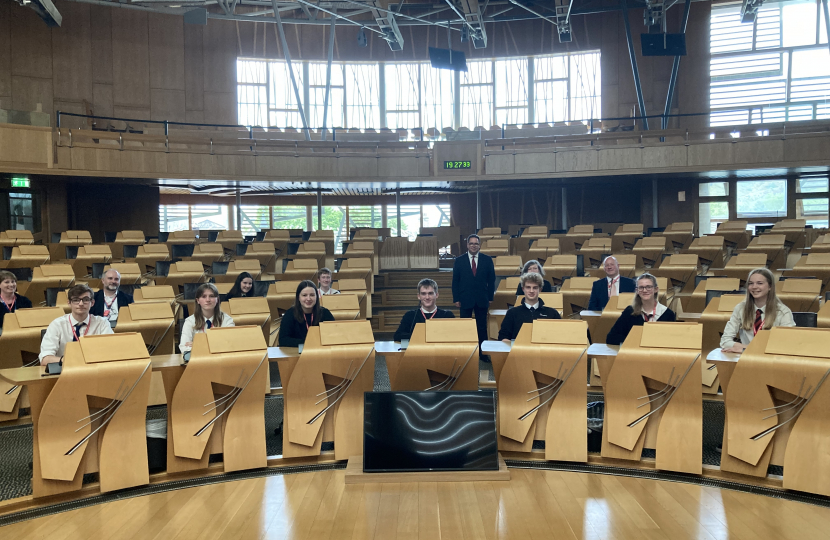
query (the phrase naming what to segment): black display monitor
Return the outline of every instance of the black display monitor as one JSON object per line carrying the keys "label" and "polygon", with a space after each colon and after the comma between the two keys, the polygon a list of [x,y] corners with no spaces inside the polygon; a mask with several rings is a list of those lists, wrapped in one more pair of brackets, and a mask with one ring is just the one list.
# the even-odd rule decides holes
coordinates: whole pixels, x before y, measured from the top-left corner
{"label": "black display monitor", "polygon": [[475,471],[498,471],[498,456],[494,392],[365,392],[364,427],[364,450],[363,471],[368,472]]}

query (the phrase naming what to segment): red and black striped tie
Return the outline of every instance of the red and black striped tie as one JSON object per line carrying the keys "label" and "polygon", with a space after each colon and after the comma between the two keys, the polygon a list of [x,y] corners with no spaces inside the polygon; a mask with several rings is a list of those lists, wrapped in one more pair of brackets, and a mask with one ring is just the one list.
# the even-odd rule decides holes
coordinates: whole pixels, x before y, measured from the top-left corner
{"label": "red and black striped tie", "polygon": [[756,315],[753,327],[754,329],[754,333],[757,334],[761,329],[763,325],[762,313],[763,312],[759,309],[756,310]]}

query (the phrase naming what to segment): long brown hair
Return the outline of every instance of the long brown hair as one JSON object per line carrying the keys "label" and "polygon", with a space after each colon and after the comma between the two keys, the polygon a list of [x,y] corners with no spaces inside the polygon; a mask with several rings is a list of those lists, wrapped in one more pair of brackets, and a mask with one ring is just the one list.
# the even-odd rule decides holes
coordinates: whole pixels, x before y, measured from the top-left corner
{"label": "long brown hair", "polygon": [[306,288],[313,288],[316,293],[316,299],[315,304],[312,310],[313,322],[320,324],[319,323],[321,315],[320,294],[317,292],[317,288],[313,281],[307,280],[303,280],[297,287],[295,295],[295,301],[292,307],[294,313],[294,317],[297,322],[304,322],[305,320],[303,309],[299,299],[302,291]]}
{"label": "long brown hair", "polygon": [[756,309],[754,300],[749,290],[749,280],[756,274],[761,274],[768,282],[770,286],[767,297],[765,308],[764,324],[763,329],[768,329],[772,328],[778,313],[781,303],[776,294],[775,287],[775,280],[771,271],[766,268],[756,268],[750,272],[747,279],[746,296],[742,319],[742,328],[747,331],[752,330],[755,318],[755,313]]}
{"label": "long brown hair", "polygon": [[[658,284],[656,279],[651,273],[644,273],[638,277],[635,283],[635,287],[639,288],[639,280],[649,279],[652,283],[654,288],[654,299],[658,304],[659,293]],[[642,315],[642,300],[637,289],[635,293],[631,306],[633,311],[633,315]]]}
{"label": "long brown hair", "polygon": [[202,312],[202,309],[197,300],[202,296],[205,291],[209,291],[213,293],[217,299],[217,303],[211,322],[214,327],[221,327],[223,321],[224,315],[221,310],[219,301],[220,295],[218,290],[214,284],[210,283],[204,283],[197,288],[195,295],[196,300],[194,311],[194,326],[195,330],[203,330],[205,325],[205,318]]}

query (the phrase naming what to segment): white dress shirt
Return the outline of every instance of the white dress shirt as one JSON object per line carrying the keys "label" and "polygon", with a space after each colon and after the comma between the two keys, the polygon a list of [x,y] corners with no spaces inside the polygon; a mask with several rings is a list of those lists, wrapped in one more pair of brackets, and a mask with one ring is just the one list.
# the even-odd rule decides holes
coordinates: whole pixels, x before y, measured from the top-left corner
{"label": "white dress shirt", "polygon": [[[193,346],[187,346],[186,343],[192,343],[193,341],[194,334],[204,332],[204,329],[198,330],[195,329],[195,315],[191,315],[184,321],[181,332],[180,347],[180,351],[183,353],[191,350]],[[228,314],[223,312],[222,328],[235,326],[233,319]]]}
{"label": "white dress shirt", "polygon": [[318,292],[322,295],[335,295],[340,294],[340,291],[335,289],[331,288],[330,287],[328,291],[323,291],[322,288],[318,288]]}
{"label": "white dress shirt", "polygon": [[661,316],[665,313],[668,308],[658,302],[656,305],[656,309],[648,312],[644,309],[642,311],[643,314],[649,316],[654,316],[647,322],[654,322],[659,320]]}
{"label": "white dress shirt", "polygon": [[538,310],[539,306],[540,305],[538,300],[532,305],[528,304],[527,301],[524,302],[526,307],[529,309],[534,310]]}
{"label": "white dress shirt", "polygon": [[64,356],[66,344],[73,341],[74,336],[73,331],[76,324],[83,322],[88,326],[83,326],[78,334],[80,338],[85,335],[95,335],[114,334],[108,319],[90,314],[84,321],[75,320],[73,315],[70,314],[59,317],[50,323],[43,338],[39,358],[41,360],[47,356],[55,356],[60,357]]}
{"label": "white dress shirt", "polygon": [[[743,328],[742,321],[745,301],[738,304],[734,309],[729,321],[727,323],[721,338],[720,347],[725,348],[731,347],[736,343],[734,340],[737,335],[743,345],[747,345],[751,342],[755,335],[752,329],[748,331]],[[792,327],[796,326],[791,310],[785,305],[779,301],[777,314],[773,326]],[[759,308],[762,312],[762,319],[766,319],[766,306]]]}
{"label": "white dress shirt", "polygon": [[468,252],[468,256],[470,260],[472,267],[472,261],[474,260],[476,261],[476,265],[478,265],[478,263],[477,259],[479,254],[474,255]]}
{"label": "white dress shirt", "polygon": [[104,303],[105,301],[104,309],[105,315],[108,308],[110,312],[108,317],[104,317],[111,321],[117,321],[118,317],[118,306],[117,293],[112,298],[112,303],[109,308],[107,306],[109,303],[110,298],[104,293]]}

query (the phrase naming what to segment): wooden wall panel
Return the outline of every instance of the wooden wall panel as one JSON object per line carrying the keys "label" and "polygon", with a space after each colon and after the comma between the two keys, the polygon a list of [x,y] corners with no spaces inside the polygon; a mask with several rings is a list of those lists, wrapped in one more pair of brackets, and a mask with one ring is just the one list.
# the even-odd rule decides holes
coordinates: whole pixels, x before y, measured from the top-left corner
{"label": "wooden wall panel", "polygon": [[12,92],[11,83],[11,51],[10,18],[9,16],[12,6],[10,2],[0,3],[0,108],[10,108]]}
{"label": "wooden wall panel", "polygon": [[[203,27],[195,25],[184,25],[184,58],[186,111],[204,111],[204,80]],[[199,122],[203,121],[203,114]]]}
{"label": "wooden wall panel", "polygon": [[[204,88],[206,93],[233,93],[235,105],[236,83],[236,75],[237,41],[236,24],[232,21],[215,21],[211,20],[208,25],[204,27],[203,38],[204,64]],[[206,102],[205,107],[206,114],[210,108]]]}
{"label": "wooden wall panel", "polygon": [[[53,84],[51,78],[43,78],[20,76],[12,75],[12,107],[14,110],[27,111],[36,111],[39,103],[43,112],[52,113],[53,93]],[[52,120],[54,123],[54,116]]]}
{"label": "wooden wall panel", "polygon": [[93,112],[98,115],[105,116],[113,116],[113,88],[111,84],[103,84],[95,83],[93,86]]}
{"label": "wooden wall panel", "polygon": [[[159,190],[157,186],[119,185],[117,189],[112,189],[112,183],[88,183],[71,183],[67,184],[68,208],[83,210],[70,213],[68,221],[71,229],[88,230],[91,234],[94,242],[104,242],[104,232],[131,229],[143,230],[147,235],[157,235],[159,228],[158,214]],[[119,211],[110,211],[116,207]]]}
{"label": "wooden wall panel", "polygon": [[237,124],[237,113],[236,92],[235,91],[228,93],[222,93],[204,92],[204,123],[229,124]]}
{"label": "wooden wall panel", "polygon": [[52,36],[52,46],[54,93],[56,99],[83,101],[88,100],[92,94],[92,61],[90,5],[73,2],[62,3],[60,9],[65,20],[59,31],[53,31]]}
{"label": "wooden wall panel", "polygon": [[91,42],[91,48],[95,55],[95,60],[92,65],[92,77],[93,83],[103,83],[112,84],[113,80],[112,14],[114,8],[95,6],[90,10]]}
{"label": "wooden wall panel", "polygon": [[182,122],[186,122],[185,107],[185,94],[184,90],[155,89],[151,89],[151,120],[164,120]]}
{"label": "wooden wall panel", "polygon": [[150,108],[148,33],[148,18],[146,12],[123,9],[114,9],[112,13],[113,51],[113,93],[115,106]]}
{"label": "wooden wall panel", "polygon": [[12,75],[45,78],[52,79],[52,60],[51,29],[47,27],[32,9],[13,4],[9,16],[11,34],[11,49]]}
{"label": "wooden wall panel", "polygon": [[182,17],[177,15],[165,15],[150,13],[148,17],[150,89],[185,90],[185,82],[184,25]]}

